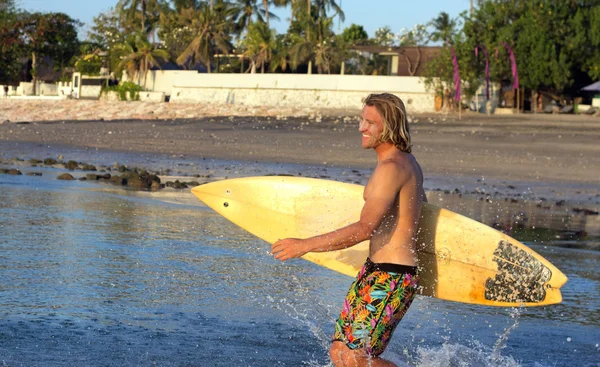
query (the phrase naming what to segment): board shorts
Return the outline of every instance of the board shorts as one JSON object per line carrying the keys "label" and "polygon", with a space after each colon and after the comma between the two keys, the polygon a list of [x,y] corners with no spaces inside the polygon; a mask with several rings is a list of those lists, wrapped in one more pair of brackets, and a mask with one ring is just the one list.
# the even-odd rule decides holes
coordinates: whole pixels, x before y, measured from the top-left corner
{"label": "board shorts", "polygon": [[397,264],[381,263],[374,263],[368,258],[349,289],[340,315],[336,322],[333,341],[340,341],[346,344],[349,349],[356,350],[363,347],[368,355],[377,356],[383,353],[388,344],[397,325],[409,308],[417,292],[418,279],[416,267]]}

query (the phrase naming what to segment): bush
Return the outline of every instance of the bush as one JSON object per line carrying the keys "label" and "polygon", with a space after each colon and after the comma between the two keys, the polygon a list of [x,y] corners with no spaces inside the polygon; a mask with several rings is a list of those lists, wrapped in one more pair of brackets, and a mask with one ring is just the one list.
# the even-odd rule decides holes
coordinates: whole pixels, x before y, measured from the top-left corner
{"label": "bush", "polygon": [[139,94],[140,91],[143,91],[143,88],[136,84],[131,82],[124,82],[121,84],[116,86],[104,87],[103,86],[102,93],[109,92],[113,91],[118,93],[119,97],[119,100],[124,101],[128,100],[127,95],[129,93],[129,100],[133,100],[137,101],[140,99]]}
{"label": "bush", "polygon": [[88,54],[81,58],[75,63],[75,67],[77,71],[85,75],[100,75],[100,70],[102,66],[102,62],[101,58],[97,55],[93,54]]}

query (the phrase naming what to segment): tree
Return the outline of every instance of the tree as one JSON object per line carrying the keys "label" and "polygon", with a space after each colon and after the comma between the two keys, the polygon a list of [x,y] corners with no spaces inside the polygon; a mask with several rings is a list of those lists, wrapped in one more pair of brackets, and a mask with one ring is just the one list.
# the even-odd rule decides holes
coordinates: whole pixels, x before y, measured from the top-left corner
{"label": "tree", "polygon": [[493,55],[498,49],[498,58],[491,57],[491,78],[498,81],[510,81],[510,66],[506,52],[501,45],[502,41],[510,44],[514,51],[519,71],[521,86],[532,91],[544,91],[550,95],[557,96],[566,92],[570,94],[577,93],[578,89],[600,76],[600,4],[599,0],[559,1],[520,0],[508,2],[504,1],[483,2],[471,17],[465,17],[464,33],[470,45],[483,44]]}
{"label": "tree", "polygon": [[176,12],[179,13],[186,9],[194,9],[194,10],[198,8],[200,4],[200,0],[172,0]]}
{"label": "tree", "polygon": [[118,13],[112,8],[105,13],[101,13],[97,16],[93,18],[93,24],[88,32],[88,38],[89,40],[98,44],[105,50],[113,48],[117,44],[123,43],[124,39],[124,35],[128,32],[120,26]]}
{"label": "tree", "polygon": [[186,65],[190,62],[195,63],[201,60],[207,67],[207,71],[211,73],[211,60],[214,54],[217,49],[227,53],[231,48],[231,44],[229,38],[227,24],[227,9],[223,5],[217,6],[213,9],[202,3],[198,10],[195,11],[195,16],[192,20],[190,27],[193,31],[194,37],[190,43],[183,52],[177,59],[177,62],[182,65]]}
{"label": "tree", "polygon": [[0,83],[7,84],[18,80],[18,76],[21,69],[19,58],[24,55],[24,49],[23,40],[17,27],[18,21],[20,14],[16,8],[14,0],[0,0],[0,53],[3,57],[0,57]]}
{"label": "tree", "polygon": [[[299,64],[314,59],[319,75],[325,71],[329,74],[332,70],[332,66],[341,60],[339,53],[345,51],[340,46],[336,37],[331,29],[333,24],[333,18],[319,18],[314,24],[310,21],[306,23],[309,27],[306,34],[307,39],[299,35],[295,35],[292,39],[292,46],[290,52],[291,67],[296,70]],[[309,61],[309,68],[311,64]]]}
{"label": "tree", "polygon": [[[153,24],[157,22],[159,14],[167,8],[164,0],[119,0],[117,7],[119,13],[122,16],[123,20],[132,23],[134,23],[139,17],[141,24],[140,30],[146,34],[151,32],[154,29]],[[148,25],[147,21],[149,18],[152,20]]]}
{"label": "tree", "polygon": [[250,24],[245,41],[245,46],[246,50],[243,55],[251,60],[251,67],[253,71],[257,66],[261,66],[261,73],[264,73],[265,64],[269,62],[272,58],[273,53],[276,47],[276,38],[275,31],[267,27],[266,23],[258,22],[254,22]]}
{"label": "tree", "polygon": [[33,90],[35,95],[36,84],[38,79],[38,58],[45,56],[49,57],[55,60],[58,65],[62,66],[75,55],[78,51],[79,44],[76,27],[82,24],[63,13],[25,13],[16,24],[19,34],[20,40],[20,44],[24,45],[26,49],[31,56],[32,66]]}
{"label": "tree", "polygon": [[420,66],[421,56],[421,51],[420,47],[426,45],[430,36],[427,31],[425,26],[421,24],[417,24],[412,30],[405,30],[404,28],[398,36],[399,42],[399,47],[416,47],[417,51],[417,58],[414,62],[414,64],[407,54],[401,48],[401,53],[403,57],[404,57],[408,64],[408,70],[410,75],[413,76],[415,75]]}
{"label": "tree", "polygon": [[342,39],[346,42],[352,45],[356,45],[364,43],[368,40],[368,33],[364,30],[363,26],[359,25],[353,23],[347,28],[342,32]]}
{"label": "tree", "polygon": [[396,42],[396,38],[394,34],[389,26],[384,26],[386,27],[378,28],[375,32],[374,38],[371,42],[375,44],[381,46],[390,47],[394,46]]}
{"label": "tree", "polygon": [[165,61],[169,59],[169,55],[168,51],[161,49],[150,43],[142,33],[138,33],[131,36],[123,43],[115,47],[115,54],[119,57],[121,61],[118,66],[118,70],[127,70],[130,77],[134,76],[137,71],[144,77],[143,87],[146,89],[147,73],[152,67],[161,67],[160,61]]}
{"label": "tree", "polygon": [[432,20],[429,25],[435,29],[431,33],[430,39],[435,42],[441,42],[446,45],[449,41],[455,37],[456,29],[456,20],[450,18],[447,12],[441,12],[438,16]]}

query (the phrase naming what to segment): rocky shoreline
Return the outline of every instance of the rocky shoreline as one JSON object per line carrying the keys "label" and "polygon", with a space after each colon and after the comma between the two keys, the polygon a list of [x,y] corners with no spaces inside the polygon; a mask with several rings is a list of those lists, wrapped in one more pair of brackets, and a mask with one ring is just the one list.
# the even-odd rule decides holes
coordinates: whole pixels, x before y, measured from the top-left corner
{"label": "rocky shoreline", "polygon": [[[32,122],[90,121],[151,120],[193,119],[220,116],[256,116],[284,120],[290,117],[307,117],[319,121],[323,115],[343,115],[349,112],[330,110],[318,110],[307,108],[281,108],[259,107],[236,105],[222,105],[152,102],[89,100],[74,100],[12,99],[0,99],[0,124]],[[354,116],[358,110],[351,112]]]}

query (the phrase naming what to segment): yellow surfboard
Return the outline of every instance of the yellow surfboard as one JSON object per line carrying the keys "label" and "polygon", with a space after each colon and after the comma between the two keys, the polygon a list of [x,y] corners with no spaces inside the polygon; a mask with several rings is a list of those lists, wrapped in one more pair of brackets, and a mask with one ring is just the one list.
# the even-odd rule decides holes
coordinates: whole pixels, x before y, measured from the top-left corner
{"label": "yellow surfboard", "polygon": [[[567,281],[567,277],[551,263],[520,242],[488,226],[448,210],[425,203],[422,209],[418,234],[420,284],[424,295],[446,300],[475,304],[506,307],[521,306],[539,306],[559,303],[562,299],[560,289]],[[193,194],[214,210],[235,224],[269,243],[288,237],[305,238],[335,230],[358,220],[363,204],[363,186],[320,179],[276,176],[231,179],[201,185],[192,189]],[[368,240],[357,245],[341,251],[305,254],[304,259],[354,278],[368,255]]]}

